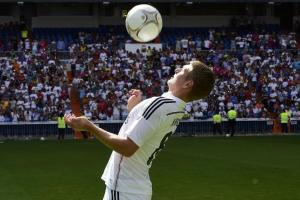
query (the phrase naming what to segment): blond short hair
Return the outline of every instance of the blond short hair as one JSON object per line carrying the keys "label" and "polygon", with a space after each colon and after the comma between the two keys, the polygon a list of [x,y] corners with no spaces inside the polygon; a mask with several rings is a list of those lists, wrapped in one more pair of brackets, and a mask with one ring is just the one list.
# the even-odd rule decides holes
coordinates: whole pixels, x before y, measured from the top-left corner
{"label": "blond short hair", "polygon": [[209,95],[212,90],[214,86],[215,78],[215,76],[213,72],[208,66],[203,63],[199,61],[191,61],[190,64],[192,66],[192,70],[188,73],[187,78],[187,80],[192,80],[193,82],[193,86],[188,96],[189,100],[192,101],[200,99],[205,97]]}

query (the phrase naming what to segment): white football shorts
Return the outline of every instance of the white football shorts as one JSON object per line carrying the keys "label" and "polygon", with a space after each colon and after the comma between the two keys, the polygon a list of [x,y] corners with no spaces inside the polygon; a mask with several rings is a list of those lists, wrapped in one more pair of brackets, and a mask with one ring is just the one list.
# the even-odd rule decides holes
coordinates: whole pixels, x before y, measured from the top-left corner
{"label": "white football shorts", "polygon": [[134,193],[119,192],[111,189],[107,187],[106,188],[105,193],[103,199],[104,200],[151,200],[152,195],[132,194]]}

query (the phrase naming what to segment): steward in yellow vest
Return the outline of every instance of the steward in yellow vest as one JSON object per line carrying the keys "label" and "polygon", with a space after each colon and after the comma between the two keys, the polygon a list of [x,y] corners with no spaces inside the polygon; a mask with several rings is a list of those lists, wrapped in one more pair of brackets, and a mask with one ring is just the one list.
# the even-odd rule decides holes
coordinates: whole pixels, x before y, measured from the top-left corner
{"label": "steward in yellow vest", "polygon": [[280,119],[282,132],[287,133],[288,133],[288,126],[289,118],[289,114],[286,109],[285,111],[280,113]]}
{"label": "steward in yellow vest", "polygon": [[57,119],[58,129],[58,140],[63,140],[65,136],[65,132],[66,126],[64,119],[64,117],[63,113],[60,113]]}
{"label": "steward in yellow vest", "polygon": [[213,118],[213,135],[217,134],[215,133],[218,132],[221,136],[222,134],[222,129],[221,125],[222,119],[221,115],[217,112],[213,115],[212,120]]}
{"label": "steward in yellow vest", "polygon": [[235,108],[231,108],[227,113],[228,122],[227,127],[227,134],[230,134],[231,137],[234,136],[235,132],[235,128],[236,124],[237,112],[233,109]]}

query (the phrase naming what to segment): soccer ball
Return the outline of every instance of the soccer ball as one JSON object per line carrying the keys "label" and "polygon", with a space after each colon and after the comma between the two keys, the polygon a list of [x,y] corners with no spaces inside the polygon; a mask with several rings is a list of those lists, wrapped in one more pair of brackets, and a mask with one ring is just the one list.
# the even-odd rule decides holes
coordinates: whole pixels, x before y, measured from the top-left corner
{"label": "soccer ball", "polygon": [[127,31],[131,37],[135,40],[139,42],[148,42],[156,38],[159,34],[162,28],[162,19],[161,15],[157,9],[152,6],[145,4],[141,4],[132,8],[128,13],[126,17],[126,21],[125,22]]}

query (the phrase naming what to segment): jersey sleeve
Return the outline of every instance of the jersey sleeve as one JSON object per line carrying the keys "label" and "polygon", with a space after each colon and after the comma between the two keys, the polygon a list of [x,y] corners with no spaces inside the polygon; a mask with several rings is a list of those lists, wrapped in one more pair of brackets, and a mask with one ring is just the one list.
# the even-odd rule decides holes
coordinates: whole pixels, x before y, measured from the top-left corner
{"label": "jersey sleeve", "polygon": [[141,116],[134,121],[133,122],[130,127],[126,130],[127,134],[127,138],[128,137],[136,144],[140,147],[150,138],[158,131],[161,124],[161,120],[160,116],[157,111],[152,118],[147,119],[142,116]]}

